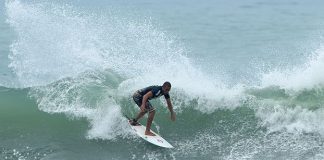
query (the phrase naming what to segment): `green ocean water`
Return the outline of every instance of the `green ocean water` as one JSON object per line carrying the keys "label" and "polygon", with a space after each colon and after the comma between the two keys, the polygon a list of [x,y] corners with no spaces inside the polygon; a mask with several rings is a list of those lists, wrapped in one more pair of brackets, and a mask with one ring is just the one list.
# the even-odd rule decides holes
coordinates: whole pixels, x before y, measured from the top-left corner
{"label": "green ocean water", "polygon": [[[243,1],[155,1],[99,1],[45,1],[5,0],[0,6],[0,159],[39,160],[64,160],[151,159],[196,159],[235,160],[250,159],[254,160],[283,159],[324,159],[324,126],[324,89],[323,84],[324,50],[322,44],[324,10],[322,1],[298,1],[294,0],[280,1],[253,0]],[[177,116],[176,122],[172,122],[164,99],[153,100],[152,104],[158,109],[152,127],[174,146],[174,149],[164,149],[150,144],[136,136],[129,127],[123,115],[135,116],[139,110],[130,96],[138,89],[151,85],[161,85],[165,80],[172,83],[171,97]],[[146,117],[142,121],[145,125]]]}

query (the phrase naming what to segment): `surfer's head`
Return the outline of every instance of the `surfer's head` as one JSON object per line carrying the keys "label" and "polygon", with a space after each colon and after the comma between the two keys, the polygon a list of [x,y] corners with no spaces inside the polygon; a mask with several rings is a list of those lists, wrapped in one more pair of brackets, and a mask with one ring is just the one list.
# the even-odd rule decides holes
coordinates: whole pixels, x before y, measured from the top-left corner
{"label": "surfer's head", "polygon": [[167,81],[163,83],[165,84],[162,85],[162,89],[164,93],[168,93],[170,91],[171,87],[171,83]]}

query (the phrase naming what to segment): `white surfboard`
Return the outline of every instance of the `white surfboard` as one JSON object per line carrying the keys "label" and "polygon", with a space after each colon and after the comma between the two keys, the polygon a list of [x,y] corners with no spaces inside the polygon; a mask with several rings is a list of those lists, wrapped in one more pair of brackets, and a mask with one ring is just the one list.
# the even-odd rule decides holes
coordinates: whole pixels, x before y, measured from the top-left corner
{"label": "white surfboard", "polygon": [[166,148],[175,148],[164,139],[159,135],[153,131],[151,129],[151,132],[155,134],[155,136],[151,136],[145,135],[146,126],[144,126],[139,123],[137,124],[139,125],[134,126],[130,124],[129,124],[132,129],[133,129],[136,134],[145,140],[155,145]]}

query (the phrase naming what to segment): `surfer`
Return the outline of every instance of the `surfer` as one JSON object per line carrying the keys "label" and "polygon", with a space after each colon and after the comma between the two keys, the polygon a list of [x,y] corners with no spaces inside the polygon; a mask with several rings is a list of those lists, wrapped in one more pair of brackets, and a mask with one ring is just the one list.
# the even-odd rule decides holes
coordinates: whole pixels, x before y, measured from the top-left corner
{"label": "surfer", "polygon": [[130,119],[130,124],[133,125],[138,125],[137,121],[141,118],[148,112],[148,116],[146,128],[145,135],[154,136],[156,135],[150,131],[151,125],[154,118],[155,112],[155,108],[150,104],[149,100],[157,98],[163,95],[164,95],[165,98],[167,103],[168,108],[171,114],[171,120],[175,122],[176,115],[174,111],[173,112],[173,107],[170,99],[169,92],[171,88],[171,83],[169,82],[163,82],[165,83],[161,86],[150,86],[136,91],[133,96],[133,99],[138,106],[140,107],[140,111],[137,116],[137,117],[131,120]]}

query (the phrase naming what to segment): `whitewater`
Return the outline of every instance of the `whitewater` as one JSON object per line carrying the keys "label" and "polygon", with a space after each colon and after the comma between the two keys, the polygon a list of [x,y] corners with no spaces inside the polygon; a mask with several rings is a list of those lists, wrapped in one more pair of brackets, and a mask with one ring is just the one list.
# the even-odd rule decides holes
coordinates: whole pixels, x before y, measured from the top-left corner
{"label": "whitewater", "polygon": [[[244,2],[225,1],[219,0],[198,4],[193,1],[165,1],[149,2],[142,0],[137,2],[123,1],[97,1],[91,2],[69,1],[39,1],[7,0],[1,4],[0,96],[0,159],[40,159],[44,160],[63,159],[219,159],[229,160],[254,159],[324,159],[324,153],[324,78],[322,69],[324,68],[324,47],[322,43],[323,21],[322,1],[307,2],[290,0],[286,2],[276,1],[251,0]],[[152,127],[176,148],[164,149],[151,145],[137,137],[130,128],[122,114],[133,116],[139,111],[131,97],[136,90],[151,85],[161,85],[165,81],[172,82],[171,97],[177,117],[176,122],[172,123],[165,101],[161,98],[152,102],[157,111]]]}

